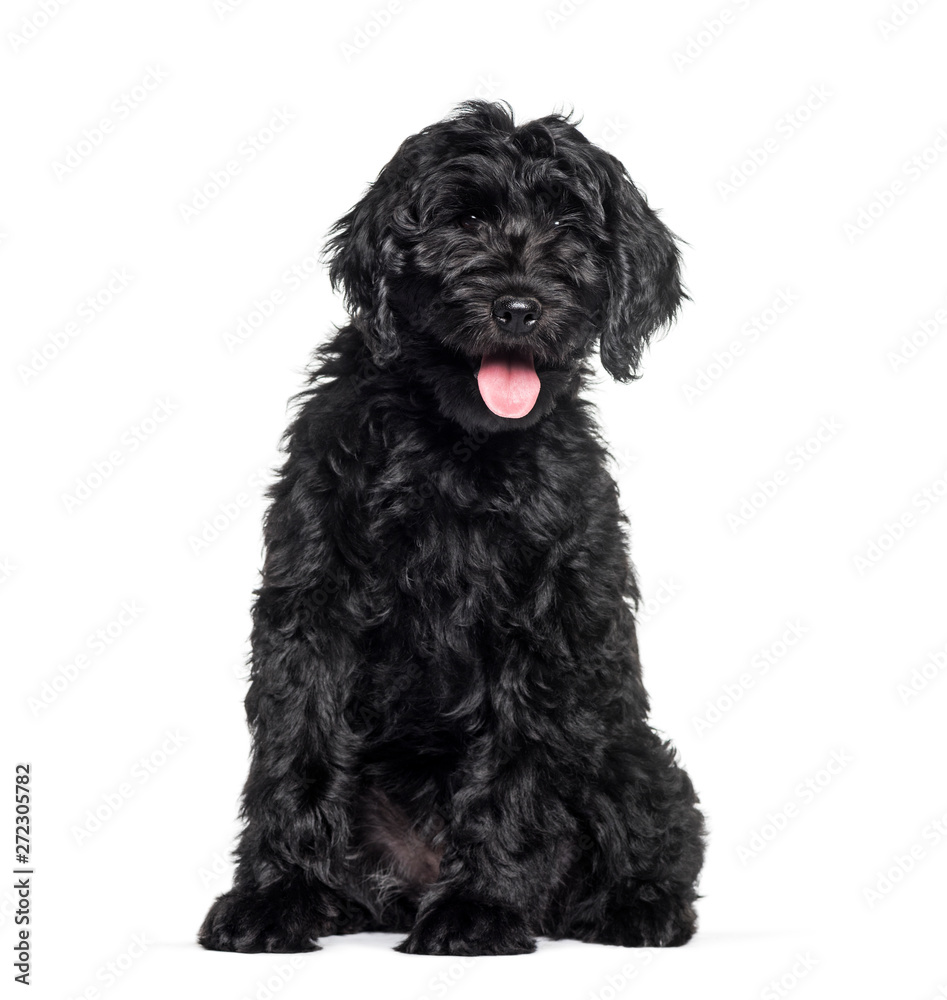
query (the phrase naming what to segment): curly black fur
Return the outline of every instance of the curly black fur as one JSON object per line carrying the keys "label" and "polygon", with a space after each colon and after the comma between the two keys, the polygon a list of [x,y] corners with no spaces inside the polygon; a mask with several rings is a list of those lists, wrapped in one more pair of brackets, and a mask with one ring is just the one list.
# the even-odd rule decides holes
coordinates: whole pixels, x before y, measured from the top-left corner
{"label": "curly black fur", "polygon": [[[676,243],[614,157],[589,143],[566,117],[555,115],[517,126],[504,105],[473,102],[406,141],[363,198],[334,228],[328,247],[333,283],[344,291],[353,319],[323,350],[285,441],[287,454],[265,523],[266,558],[253,612],[251,687],[245,703],[254,739],[234,888],[213,904],[198,937],[206,948],[249,952],[313,951],[319,936],[365,930],[403,931],[400,952],[436,954],[507,954],[533,951],[536,935],[633,946],[684,944],[695,930],[695,885],[703,860],[703,823],[691,781],[650,726],[632,615],[640,596],[625,547],[622,512],[590,406],[579,397],[597,341],[604,367],[618,380],[631,379],[648,336],[672,318],[682,298]],[[532,355],[541,390],[525,417],[497,416],[478,393],[477,370],[486,354],[504,350]],[[497,298],[528,295],[542,305],[538,321],[515,337],[491,314]]]}

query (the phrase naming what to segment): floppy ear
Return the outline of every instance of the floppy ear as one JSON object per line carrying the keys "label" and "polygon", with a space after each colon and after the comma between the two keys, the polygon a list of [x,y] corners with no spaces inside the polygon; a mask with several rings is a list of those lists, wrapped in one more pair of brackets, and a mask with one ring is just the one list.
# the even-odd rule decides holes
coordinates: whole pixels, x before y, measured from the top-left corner
{"label": "floppy ear", "polygon": [[406,143],[370,186],[361,200],[331,228],[324,252],[329,262],[329,274],[332,287],[343,292],[346,306],[364,337],[376,364],[382,365],[397,356],[399,349],[395,320],[388,301],[389,278],[400,271],[402,256],[396,243],[394,231],[400,216],[404,214],[404,199],[409,173]]}
{"label": "floppy ear", "polygon": [[618,160],[609,154],[599,151],[598,163],[602,194],[604,222],[608,235],[606,246],[609,293],[604,312],[600,344],[600,355],[604,368],[618,381],[628,381],[637,377],[636,371],[644,348],[655,331],[672,320],[682,300],[687,297],[681,285],[679,253],[675,237],[661,221],[635,186]]}

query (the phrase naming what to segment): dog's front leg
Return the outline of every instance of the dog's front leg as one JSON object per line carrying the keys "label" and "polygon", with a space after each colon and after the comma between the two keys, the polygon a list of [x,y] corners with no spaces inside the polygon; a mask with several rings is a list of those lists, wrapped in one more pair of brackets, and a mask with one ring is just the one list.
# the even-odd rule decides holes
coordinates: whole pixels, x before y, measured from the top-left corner
{"label": "dog's front leg", "polygon": [[558,878],[564,833],[572,828],[572,819],[548,788],[553,766],[548,747],[537,744],[503,748],[495,737],[483,741],[462,767],[447,829],[447,845],[441,863],[439,878],[422,900],[413,930],[395,950],[415,954],[496,955],[534,952],[536,918]]}
{"label": "dog's front leg", "polygon": [[237,849],[238,863],[233,889],[216,900],[201,929],[198,940],[209,949],[246,952],[287,952],[315,950],[317,936],[353,928],[357,915],[337,887],[344,883],[345,845],[348,838],[356,740],[344,720],[343,709],[356,656],[353,641],[342,631],[320,622],[311,593],[302,588],[264,587],[259,593],[254,612],[252,683],[245,703],[253,737],[252,761],[243,796],[242,814],[246,824]]}

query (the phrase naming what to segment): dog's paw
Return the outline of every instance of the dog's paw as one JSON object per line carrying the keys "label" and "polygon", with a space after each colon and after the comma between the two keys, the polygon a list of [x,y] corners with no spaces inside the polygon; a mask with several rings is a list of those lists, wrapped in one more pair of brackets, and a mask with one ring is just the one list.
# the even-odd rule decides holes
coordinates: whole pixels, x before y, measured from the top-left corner
{"label": "dog's paw", "polygon": [[634,904],[618,907],[610,911],[600,927],[592,934],[582,939],[598,943],[618,945],[626,947],[674,947],[686,944],[696,931],[696,914],[689,903],[665,898],[653,901],[637,900]]}
{"label": "dog's paw", "polygon": [[525,954],[535,951],[536,943],[523,917],[508,907],[460,898],[438,901],[428,909],[420,913],[409,936],[394,949],[407,954],[452,955],[468,956]]}
{"label": "dog's paw", "polygon": [[218,898],[212,906],[198,934],[198,943],[210,950],[250,953],[262,952],[279,953],[293,953],[319,950],[321,946],[316,943],[316,932],[309,920],[294,910],[293,904],[273,893],[251,893],[232,890]]}

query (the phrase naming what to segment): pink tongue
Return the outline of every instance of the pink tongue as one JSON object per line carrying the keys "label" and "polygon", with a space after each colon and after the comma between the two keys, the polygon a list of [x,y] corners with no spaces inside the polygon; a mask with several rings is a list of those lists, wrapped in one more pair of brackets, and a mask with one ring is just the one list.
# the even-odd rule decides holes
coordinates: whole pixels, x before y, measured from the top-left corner
{"label": "pink tongue", "polygon": [[477,378],[480,393],[485,403],[492,412],[502,417],[513,418],[523,417],[531,411],[540,392],[541,384],[530,356],[508,352],[489,355],[484,355]]}

